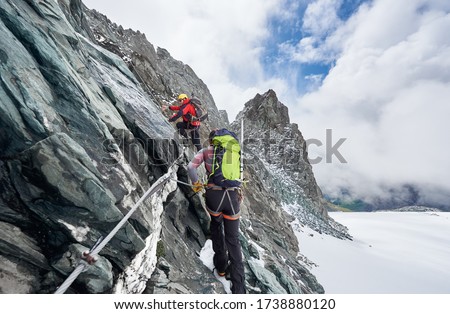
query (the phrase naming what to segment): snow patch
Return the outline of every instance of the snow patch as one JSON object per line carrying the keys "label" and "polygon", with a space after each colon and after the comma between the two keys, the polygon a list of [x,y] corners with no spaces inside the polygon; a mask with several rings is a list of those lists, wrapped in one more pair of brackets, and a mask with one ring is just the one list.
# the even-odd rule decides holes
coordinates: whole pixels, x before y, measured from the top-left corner
{"label": "snow patch", "polygon": [[299,241],[300,252],[316,263],[317,267],[312,267],[311,271],[323,286],[327,293],[450,293],[450,213],[410,212],[392,212],[346,213],[336,212],[329,215],[334,219],[347,227],[354,240],[343,240],[324,234],[320,234],[306,226],[294,229]]}
{"label": "snow patch", "polygon": [[78,242],[83,242],[87,239],[86,235],[89,233],[90,229],[89,227],[76,227],[64,221],[60,220],[58,220],[58,222],[64,225],[68,229],[69,229],[72,235],[77,241]]}
{"label": "snow patch", "polygon": [[200,259],[206,267],[207,267],[212,271],[214,271],[214,275],[218,281],[220,281],[224,287],[225,290],[227,294],[231,294],[231,285],[230,281],[226,280],[225,277],[222,277],[218,275],[216,270],[215,269],[213,259],[215,253],[212,247],[212,242],[211,240],[207,240],[200,253]]}

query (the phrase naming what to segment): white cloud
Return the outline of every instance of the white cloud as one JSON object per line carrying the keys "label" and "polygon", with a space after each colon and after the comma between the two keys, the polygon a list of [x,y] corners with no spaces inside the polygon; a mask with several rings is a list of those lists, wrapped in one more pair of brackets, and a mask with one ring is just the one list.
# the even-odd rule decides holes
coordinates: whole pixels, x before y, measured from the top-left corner
{"label": "white cloud", "polygon": [[[361,196],[381,194],[389,187],[398,186],[404,182],[425,186],[434,184],[450,191],[450,150],[447,144],[450,127],[447,121],[450,116],[450,106],[448,102],[450,95],[450,39],[446,30],[450,29],[450,6],[440,1],[415,1],[405,0],[397,1],[379,0],[366,7],[329,37],[343,46],[341,55],[320,88],[302,97],[294,119],[298,122],[306,137],[324,138],[325,129],[332,129],[336,138],[344,137],[348,138],[340,150],[349,163],[344,165],[323,163],[315,166],[315,171],[326,192],[333,193],[338,187],[347,185],[350,189]],[[314,153],[325,153],[316,149]]]}
{"label": "white cloud", "polygon": [[323,37],[332,32],[342,23],[337,13],[338,10],[342,4],[342,0],[316,0],[308,5],[305,12],[303,19],[303,30],[308,33],[315,37]]}

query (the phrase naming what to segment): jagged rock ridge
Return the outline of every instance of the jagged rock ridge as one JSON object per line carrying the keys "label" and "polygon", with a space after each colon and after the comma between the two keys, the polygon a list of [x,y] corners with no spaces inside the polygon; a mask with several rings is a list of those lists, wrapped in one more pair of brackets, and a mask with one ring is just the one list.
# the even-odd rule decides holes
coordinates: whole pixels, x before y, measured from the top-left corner
{"label": "jagged rock ridge", "polygon": [[[193,154],[189,146],[182,163],[173,163],[182,151],[174,131],[159,107],[181,91],[193,94],[203,99],[213,118],[202,126],[203,139],[211,128],[226,125],[224,115],[219,113],[206,86],[189,67],[173,59],[165,49],[154,49],[141,33],[121,29],[99,13],[89,10],[78,0],[40,1],[0,1],[0,146],[0,219],[2,238],[0,242],[0,293],[52,293],[67,277],[82,251],[90,248],[100,236],[105,236],[156,180],[169,170],[176,172],[178,180],[187,180],[185,164]],[[202,198],[192,192],[190,188],[171,181],[162,192],[147,200],[102,252],[98,263],[77,279],[69,291],[73,293],[223,293],[223,288],[197,257],[208,236],[208,216],[202,208]],[[241,230],[246,266],[247,288],[251,293],[320,293],[324,290],[301,261],[297,239],[293,233],[290,223],[294,218],[286,213],[280,205],[280,200],[265,189],[257,168],[248,164],[248,177],[251,183],[246,189]]]}
{"label": "jagged rock ridge", "polygon": [[272,89],[262,95],[259,94],[245,104],[243,111],[239,113],[232,127],[237,133],[241,132],[241,121],[244,121],[244,139],[245,162],[250,170],[253,179],[257,178],[264,183],[260,187],[266,194],[270,194],[276,199],[277,203],[299,220],[300,224],[304,224],[317,231],[331,234],[340,237],[349,237],[346,228],[340,225],[328,216],[324,199],[321,191],[315,180],[311,165],[308,160],[306,143],[296,123],[290,123],[288,108],[278,100],[276,94]]}

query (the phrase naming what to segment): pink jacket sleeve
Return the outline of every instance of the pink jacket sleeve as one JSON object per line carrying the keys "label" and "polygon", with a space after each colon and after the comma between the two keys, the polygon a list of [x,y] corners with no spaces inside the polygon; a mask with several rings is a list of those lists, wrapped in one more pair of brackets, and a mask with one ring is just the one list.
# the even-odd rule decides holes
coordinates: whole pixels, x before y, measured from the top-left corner
{"label": "pink jacket sleeve", "polygon": [[204,149],[198,151],[196,155],[193,158],[188,165],[188,173],[192,183],[196,182],[199,180],[197,172],[197,168],[203,163],[204,159]]}

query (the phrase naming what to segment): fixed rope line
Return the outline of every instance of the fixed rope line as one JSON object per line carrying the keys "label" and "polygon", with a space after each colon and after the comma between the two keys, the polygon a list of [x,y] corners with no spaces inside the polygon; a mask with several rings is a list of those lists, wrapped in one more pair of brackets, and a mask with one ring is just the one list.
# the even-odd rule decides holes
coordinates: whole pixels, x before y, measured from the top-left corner
{"label": "fixed rope line", "polygon": [[[181,184],[184,185],[192,187],[194,187],[194,185],[192,184],[186,183],[186,182],[174,179],[171,179],[171,180]],[[208,186],[207,185],[206,183],[201,185],[204,187]]]}
{"label": "fixed rope line", "polygon": [[194,187],[194,185],[192,184],[187,183],[179,180],[173,179],[171,180],[181,184],[192,187]]}
{"label": "fixed rope line", "polygon": [[[172,174],[173,170],[167,173],[158,179],[147,191],[138,201],[133,207],[122,219],[110,233],[100,242],[93,246],[89,252],[83,252],[83,256],[80,262],[71,274],[56,291],[55,294],[63,294],[83,271],[90,265],[96,262],[97,258],[96,256],[106,245],[115,235],[122,227],[141,204],[150,196],[158,191],[163,187],[165,183],[171,179]],[[181,155],[177,160],[181,158]]]}

